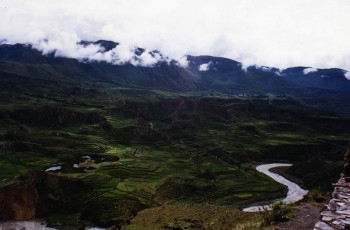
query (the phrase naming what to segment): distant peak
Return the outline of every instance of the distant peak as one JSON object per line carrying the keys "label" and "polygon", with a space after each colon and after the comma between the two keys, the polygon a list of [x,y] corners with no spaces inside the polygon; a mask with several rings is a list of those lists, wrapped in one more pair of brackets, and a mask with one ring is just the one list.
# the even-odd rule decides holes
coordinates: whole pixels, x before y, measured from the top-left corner
{"label": "distant peak", "polygon": [[104,47],[104,51],[107,52],[114,49],[115,48],[119,45],[119,43],[111,41],[103,40],[100,40],[96,41],[81,41],[77,44],[85,46],[90,45],[98,45],[102,47],[103,49]]}

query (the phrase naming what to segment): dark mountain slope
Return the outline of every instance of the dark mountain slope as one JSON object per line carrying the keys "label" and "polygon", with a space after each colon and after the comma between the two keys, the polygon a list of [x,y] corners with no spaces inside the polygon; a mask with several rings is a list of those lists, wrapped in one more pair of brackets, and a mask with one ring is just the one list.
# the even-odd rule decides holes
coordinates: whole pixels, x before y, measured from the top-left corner
{"label": "dark mountain slope", "polygon": [[25,84],[34,82],[37,84],[50,82],[65,83],[90,83],[101,82],[119,85],[128,86],[152,88],[161,88],[171,90],[186,91],[198,88],[198,78],[189,71],[178,66],[174,63],[169,64],[161,62],[152,67],[135,66],[130,64],[120,65],[114,65],[104,62],[95,62],[83,63],[75,59],[59,57],[54,57],[54,53],[44,56],[38,51],[29,46],[16,44],[18,45],[0,45],[0,72],[1,76],[0,81],[8,84],[21,82]]}
{"label": "dark mountain slope", "polygon": [[[242,64],[231,59],[208,56],[199,56],[197,57],[189,56],[188,59],[190,61],[189,68],[191,71],[200,76],[204,83],[208,88],[229,93],[278,93],[276,94],[298,93],[304,89],[303,85],[299,85],[280,77],[277,73],[278,69],[271,69],[267,70],[259,68],[253,66],[249,67],[245,70],[242,69]],[[201,65],[208,65],[208,70],[204,71],[200,71]]]}
{"label": "dark mountain slope", "polygon": [[[172,90],[179,91],[195,91],[202,90],[233,94],[243,93],[254,94],[263,94],[270,93],[316,98],[320,95],[326,95],[332,98],[350,94],[350,81],[345,76],[346,71],[339,69],[320,69],[316,71],[305,73],[306,67],[289,68],[282,71],[274,68],[251,66],[243,70],[241,63],[225,58],[206,56],[187,56],[189,64],[187,68],[180,67],[175,61],[161,61],[150,67],[136,66],[129,63],[121,65],[116,65],[105,62],[88,62],[71,58],[55,57],[55,52],[45,55],[31,46],[22,44],[10,45],[2,44],[0,48],[0,84],[10,87],[14,85],[18,86],[47,85],[73,85],[103,83],[119,86]],[[119,43],[101,40],[96,42],[81,41],[80,45],[99,44],[102,48],[101,52],[107,52],[117,47]],[[135,58],[143,54],[147,50],[140,48],[135,48]],[[159,51],[147,51],[151,55],[158,55],[163,57]]]}
{"label": "dark mountain slope", "polygon": [[328,69],[318,69],[308,73],[304,73],[304,71],[309,68],[303,67],[295,67],[286,69],[281,72],[281,76],[285,79],[289,81],[299,85],[303,85],[304,87],[315,88],[332,90],[343,91],[350,91],[350,80],[346,79],[344,75],[346,71],[339,69],[334,68]]}

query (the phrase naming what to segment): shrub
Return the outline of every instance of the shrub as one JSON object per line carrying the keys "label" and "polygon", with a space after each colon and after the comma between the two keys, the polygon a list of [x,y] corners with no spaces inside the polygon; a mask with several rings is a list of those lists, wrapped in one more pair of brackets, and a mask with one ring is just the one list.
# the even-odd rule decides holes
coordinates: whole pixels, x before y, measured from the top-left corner
{"label": "shrub", "polygon": [[277,202],[272,205],[271,210],[265,212],[264,215],[264,223],[268,225],[272,223],[285,221],[289,220],[292,216],[293,212],[292,211],[292,205],[283,203],[284,202]]}
{"label": "shrub", "polygon": [[309,192],[308,198],[312,199],[310,200],[313,201],[314,201],[318,203],[325,202],[330,195],[324,192],[317,190],[313,190]]}

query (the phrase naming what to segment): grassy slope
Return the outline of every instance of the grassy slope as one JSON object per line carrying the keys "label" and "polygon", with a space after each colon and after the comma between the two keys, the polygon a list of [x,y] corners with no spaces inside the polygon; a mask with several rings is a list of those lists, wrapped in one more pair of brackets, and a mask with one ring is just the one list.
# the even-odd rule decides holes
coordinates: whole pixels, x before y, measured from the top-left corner
{"label": "grassy slope", "polygon": [[[193,205],[184,205],[164,206],[150,209],[139,212],[130,225],[126,229],[130,230],[145,229],[143,230],[158,229],[232,229],[240,229],[245,230],[261,229],[263,221],[263,216],[258,214],[244,213],[236,209],[228,207],[206,204],[197,204]],[[203,210],[207,210],[204,213]]]}

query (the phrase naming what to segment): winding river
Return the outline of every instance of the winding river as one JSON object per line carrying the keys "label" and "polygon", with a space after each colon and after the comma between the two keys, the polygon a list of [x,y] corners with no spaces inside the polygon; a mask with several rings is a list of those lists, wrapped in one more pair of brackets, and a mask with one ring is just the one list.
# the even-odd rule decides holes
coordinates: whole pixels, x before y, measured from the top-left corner
{"label": "winding river", "polygon": [[[288,191],[287,195],[284,199],[280,200],[285,203],[294,203],[303,199],[304,197],[308,192],[308,190],[304,190],[298,185],[290,181],[278,174],[269,171],[270,169],[278,167],[289,167],[293,164],[273,163],[271,164],[266,164],[260,165],[256,167],[256,170],[270,177],[275,180],[275,181],[288,187]],[[248,207],[243,209],[244,212],[257,212],[265,210],[270,210],[271,208],[271,203],[270,205],[254,206]]]}

